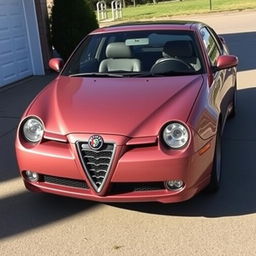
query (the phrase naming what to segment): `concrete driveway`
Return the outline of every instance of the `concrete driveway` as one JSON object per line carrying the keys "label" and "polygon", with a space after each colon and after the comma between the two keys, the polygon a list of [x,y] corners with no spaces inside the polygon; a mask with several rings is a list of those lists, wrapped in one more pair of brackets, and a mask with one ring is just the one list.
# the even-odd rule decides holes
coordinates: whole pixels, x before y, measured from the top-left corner
{"label": "concrete driveway", "polygon": [[256,152],[256,40],[256,11],[246,11],[246,12],[230,13],[185,17],[185,19],[194,19],[204,21],[216,29],[218,33],[223,34],[230,47],[232,53],[240,57],[238,88],[238,109],[237,116],[228,122],[224,132],[223,181],[220,191],[213,195],[201,194],[184,203],[167,205],[154,203],[108,204],[103,204],[43,194],[30,193],[25,190],[18,174],[13,145],[16,127],[20,116],[29,102],[44,86],[53,76],[30,78],[11,87],[0,90],[0,249],[1,255],[90,255],[94,256],[103,255],[147,255],[206,255],[249,256],[256,255],[256,245],[255,241],[256,233],[256,172],[255,168]]}

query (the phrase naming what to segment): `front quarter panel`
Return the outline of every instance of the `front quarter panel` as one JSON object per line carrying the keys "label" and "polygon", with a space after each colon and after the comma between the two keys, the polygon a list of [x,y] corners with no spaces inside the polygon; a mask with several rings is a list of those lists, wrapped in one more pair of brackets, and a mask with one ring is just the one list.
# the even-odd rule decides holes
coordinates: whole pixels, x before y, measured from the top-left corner
{"label": "front quarter panel", "polygon": [[216,91],[208,85],[208,82],[207,75],[204,75],[204,82],[188,119],[188,123],[199,135],[202,139],[206,140],[210,138],[216,134],[217,124],[219,113],[218,107],[215,105],[217,95]]}

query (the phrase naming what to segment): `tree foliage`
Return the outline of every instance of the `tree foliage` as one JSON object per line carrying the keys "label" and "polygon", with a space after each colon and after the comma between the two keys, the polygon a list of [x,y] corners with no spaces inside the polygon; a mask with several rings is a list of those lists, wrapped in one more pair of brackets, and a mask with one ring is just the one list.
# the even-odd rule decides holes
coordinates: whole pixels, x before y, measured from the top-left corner
{"label": "tree foliage", "polygon": [[63,59],[66,60],[70,55],[82,38],[93,30],[98,28],[98,23],[94,12],[91,8],[89,3],[85,0],[54,0],[51,16],[51,24],[52,40],[52,44]]}

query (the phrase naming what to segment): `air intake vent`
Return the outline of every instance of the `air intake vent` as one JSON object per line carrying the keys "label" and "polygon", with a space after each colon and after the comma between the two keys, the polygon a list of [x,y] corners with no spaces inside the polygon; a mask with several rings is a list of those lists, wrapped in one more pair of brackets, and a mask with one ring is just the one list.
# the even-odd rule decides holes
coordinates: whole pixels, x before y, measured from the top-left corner
{"label": "air intake vent", "polygon": [[165,189],[164,182],[148,182],[140,183],[136,182],[138,183],[112,183],[112,185],[110,193],[113,194],[118,194],[136,192],[141,192],[159,190],[163,190]]}
{"label": "air intake vent", "polygon": [[42,182],[52,183],[55,184],[67,186],[72,187],[87,189],[89,189],[89,188],[85,181],[81,180],[72,179],[59,177],[52,176],[46,175],[40,175],[40,178]]}
{"label": "air intake vent", "polygon": [[115,145],[110,143],[104,143],[100,150],[93,150],[88,146],[88,142],[77,142],[77,147],[84,170],[88,177],[95,190],[98,192],[100,192],[108,175],[112,162],[115,148]]}

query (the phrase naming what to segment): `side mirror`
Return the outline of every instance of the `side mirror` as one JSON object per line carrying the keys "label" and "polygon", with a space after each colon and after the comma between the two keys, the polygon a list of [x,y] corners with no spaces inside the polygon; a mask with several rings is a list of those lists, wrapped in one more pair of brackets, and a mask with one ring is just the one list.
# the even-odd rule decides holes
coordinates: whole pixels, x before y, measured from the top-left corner
{"label": "side mirror", "polygon": [[59,73],[63,67],[64,65],[64,63],[63,59],[59,58],[53,58],[49,60],[49,67],[53,70]]}
{"label": "side mirror", "polygon": [[238,58],[236,56],[230,55],[223,55],[218,57],[216,66],[214,67],[214,71],[216,71],[226,69],[232,68],[238,65]]}

